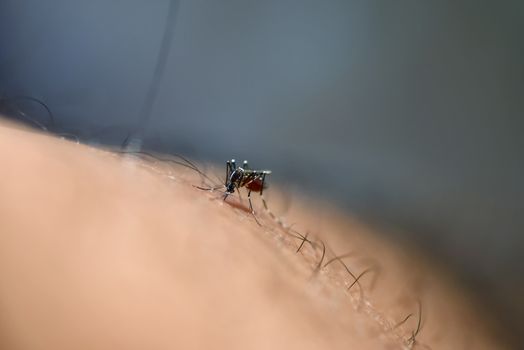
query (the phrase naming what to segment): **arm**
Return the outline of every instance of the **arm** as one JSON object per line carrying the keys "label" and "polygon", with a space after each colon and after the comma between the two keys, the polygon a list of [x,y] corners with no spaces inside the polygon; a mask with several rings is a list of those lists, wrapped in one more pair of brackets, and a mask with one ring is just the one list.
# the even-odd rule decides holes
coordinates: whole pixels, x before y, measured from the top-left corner
{"label": "arm", "polygon": [[[110,153],[0,124],[0,194],[0,349],[19,349],[201,349],[210,348],[239,349],[297,348],[304,349],[367,349],[412,347],[493,349],[500,346],[490,333],[483,316],[477,312],[444,275],[428,265],[421,256],[414,256],[374,235],[368,228],[337,213],[336,209],[323,209],[295,205],[288,221],[301,223],[295,232],[314,232],[296,254],[302,240],[274,223],[259,210],[262,226],[256,225],[249,213],[215,199],[216,193],[201,191],[192,186],[201,180],[190,169]],[[376,267],[375,272],[363,275],[358,284],[347,289],[354,281],[336,257],[347,252],[353,253],[339,259],[357,276],[371,266]],[[417,300],[421,301],[423,312],[419,327]],[[409,340],[418,327],[416,342]],[[323,255],[320,241],[327,247]]]}

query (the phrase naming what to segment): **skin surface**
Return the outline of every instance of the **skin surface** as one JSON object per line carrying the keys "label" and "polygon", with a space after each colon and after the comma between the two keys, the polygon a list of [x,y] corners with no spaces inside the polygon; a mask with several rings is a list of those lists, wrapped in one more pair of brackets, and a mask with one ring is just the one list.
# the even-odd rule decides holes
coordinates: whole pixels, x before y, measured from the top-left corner
{"label": "skin surface", "polygon": [[[263,209],[257,195],[253,195],[260,227],[246,209],[245,192],[242,201],[236,195],[223,202],[220,191],[208,192],[193,187],[202,184],[201,177],[191,169],[144,157],[116,154],[29,131],[4,122],[0,127],[0,306],[0,349],[383,349],[499,349],[503,347],[487,317],[469,295],[465,295],[452,279],[408,247],[385,241],[364,225],[339,213],[327,204],[299,196],[293,197],[285,221],[296,223],[290,230],[275,222]],[[270,207],[277,213],[284,205],[275,187],[267,189]],[[354,279],[334,256],[350,252],[343,260],[354,275],[372,269],[347,291]],[[419,303],[422,307],[421,327],[413,342],[412,336],[418,325]],[[307,234],[312,243],[302,243],[296,233]],[[321,240],[327,247],[323,261]]]}

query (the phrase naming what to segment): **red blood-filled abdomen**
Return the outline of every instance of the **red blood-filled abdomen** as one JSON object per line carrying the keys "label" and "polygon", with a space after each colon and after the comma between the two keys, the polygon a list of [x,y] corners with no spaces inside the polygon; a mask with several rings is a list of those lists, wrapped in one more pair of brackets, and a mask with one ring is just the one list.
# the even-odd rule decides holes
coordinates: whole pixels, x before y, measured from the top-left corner
{"label": "red blood-filled abdomen", "polygon": [[263,183],[261,179],[258,178],[246,184],[246,188],[254,192],[261,192],[263,188]]}

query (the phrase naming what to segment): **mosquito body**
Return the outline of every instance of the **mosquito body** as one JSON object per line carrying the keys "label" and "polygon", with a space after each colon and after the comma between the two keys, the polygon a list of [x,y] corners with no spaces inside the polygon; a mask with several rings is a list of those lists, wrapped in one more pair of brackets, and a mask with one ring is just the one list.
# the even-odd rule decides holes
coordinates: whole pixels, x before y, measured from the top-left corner
{"label": "mosquito body", "polygon": [[[265,179],[267,175],[271,174],[271,170],[258,170],[250,169],[247,161],[244,161],[242,165],[237,167],[236,162],[233,158],[232,160],[226,162],[226,177],[224,186],[226,190],[224,197],[224,201],[230,194],[232,194],[238,189],[243,187],[247,189],[248,193],[248,199],[251,211],[254,215],[254,212],[251,200],[251,192],[259,193],[262,196],[265,187],[266,186]],[[263,197],[262,199],[266,207]]]}
{"label": "mosquito body", "polygon": [[272,173],[270,170],[256,170],[250,168],[248,163],[245,159],[242,166],[237,166],[236,161],[233,159],[226,162],[226,175],[224,184],[218,187],[206,188],[207,187],[194,186],[198,189],[212,191],[224,188],[225,190],[223,199],[226,200],[228,196],[243,188],[245,188],[248,192],[249,209],[258,225],[260,224],[254,211],[251,199],[251,193],[254,192],[259,194],[265,210],[271,218],[284,228],[286,228],[285,225],[280,218],[273,214],[269,208],[263,195],[264,190],[266,186],[266,176]]}
{"label": "mosquito body", "polygon": [[234,159],[226,162],[226,177],[225,181],[226,197],[231,194],[237,189],[244,187],[248,190],[248,198],[251,192],[259,193],[262,194],[265,187],[265,176],[271,174],[271,170],[256,170],[250,169],[247,161],[244,161],[242,167],[237,167]]}

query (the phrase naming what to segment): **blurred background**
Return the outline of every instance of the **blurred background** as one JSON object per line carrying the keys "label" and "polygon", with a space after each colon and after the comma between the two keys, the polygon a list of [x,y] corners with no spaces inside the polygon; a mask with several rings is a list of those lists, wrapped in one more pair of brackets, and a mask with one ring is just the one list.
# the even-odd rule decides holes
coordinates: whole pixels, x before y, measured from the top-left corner
{"label": "blurred background", "polygon": [[[221,164],[228,158],[249,159],[252,166],[273,169],[272,182],[293,184],[297,189],[335,201],[346,210],[394,229],[394,239],[409,240],[426,249],[426,253],[448,263],[467,284],[490,305],[498,322],[518,331],[524,324],[524,184],[524,128],[524,1],[475,1],[225,0],[157,1],[138,0],[0,0],[0,103],[6,112],[12,104],[55,132],[68,132],[91,144],[139,144],[143,149],[178,153]],[[54,114],[52,122],[40,104],[15,96],[31,96],[44,102]]]}

